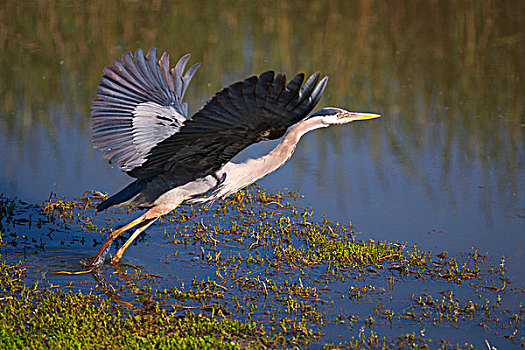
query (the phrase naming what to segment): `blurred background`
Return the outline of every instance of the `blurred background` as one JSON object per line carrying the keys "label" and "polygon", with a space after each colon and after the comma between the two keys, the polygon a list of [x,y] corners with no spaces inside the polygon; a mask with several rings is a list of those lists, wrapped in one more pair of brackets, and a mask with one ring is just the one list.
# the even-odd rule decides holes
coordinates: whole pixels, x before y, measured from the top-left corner
{"label": "blurred background", "polygon": [[[89,111],[103,68],[125,52],[155,46],[171,54],[173,64],[182,54],[193,53],[190,63],[203,62],[185,96],[193,113],[223,86],[270,69],[289,74],[321,72],[331,78],[319,106],[337,106],[352,110],[382,113],[382,119],[315,131],[302,139],[293,158],[278,172],[258,181],[262,187],[277,190],[285,188],[300,190],[306,204],[314,207],[316,215],[355,225],[360,237],[381,240],[401,240],[424,249],[457,253],[474,246],[494,256],[506,256],[510,277],[523,286],[525,273],[520,266],[525,257],[525,2],[519,1],[304,1],[300,2],[192,1],[0,1],[0,194],[38,203],[55,193],[61,196],[79,196],[88,189],[114,193],[131,181],[126,175],[105,162],[91,147]],[[272,144],[249,148],[243,156],[253,156],[268,151]]]}

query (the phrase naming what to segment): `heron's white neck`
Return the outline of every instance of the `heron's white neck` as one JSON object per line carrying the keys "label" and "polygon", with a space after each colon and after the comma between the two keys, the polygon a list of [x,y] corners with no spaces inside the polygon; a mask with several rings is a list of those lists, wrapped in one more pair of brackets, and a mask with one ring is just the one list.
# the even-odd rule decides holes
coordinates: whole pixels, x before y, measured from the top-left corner
{"label": "heron's white neck", "polygon": [[223,186],[224,189],[220,195],[225,196],[233,193],[251,184],[281,167],[292,155],[298,142],[303,135],[310,131],[320,128],[329,126],[322,122],[322,117],[313,117],[298,123],[291,128],[286,134],[280,143],[268,154],[259,158],[249,159],[241,163],[228,162],[217,174],[220,179],[225,173],[226,177]]}

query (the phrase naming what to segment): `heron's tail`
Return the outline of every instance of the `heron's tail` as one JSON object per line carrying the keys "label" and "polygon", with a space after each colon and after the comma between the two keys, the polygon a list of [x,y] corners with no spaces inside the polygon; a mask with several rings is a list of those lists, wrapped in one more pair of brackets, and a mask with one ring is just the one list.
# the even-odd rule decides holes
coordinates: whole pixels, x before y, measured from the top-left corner
{"label": "heron's tail", "polygon": [[106,200],[100,203],[97,207],[97,212],[101,211],[113,206],[125,203],[125,202],[129,201],[138,194],[144,189],[146,188],[148,181],[147,179],[139,179],[130,184],[126,187],[114,195],[110,197]]}

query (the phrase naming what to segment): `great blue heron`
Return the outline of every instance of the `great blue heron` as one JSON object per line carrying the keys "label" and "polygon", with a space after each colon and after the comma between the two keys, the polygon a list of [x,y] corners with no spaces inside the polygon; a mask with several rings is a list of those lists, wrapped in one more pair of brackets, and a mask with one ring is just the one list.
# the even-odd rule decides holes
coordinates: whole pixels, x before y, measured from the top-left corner
{"label": "great blue heron", "polygon": [[[157,48],[152,48],[145,57],[140,49],[133,55],[129,52],[109,66],[105,67],[98,94],[91,107],[93,142],[94,148],[103,151],[103,156],[136,180],[125,188],[98,205],[97,212],[113,206],[133,205],[149,209],[142,215],[128,224],[112,232],[89,264],[91,266],[100,264],[113,241],[126,230],[138,226],[136,230],[114,256],[112,262],[117,263],[133,240],[156,220],[181,205],[208,202],[234,193],[279,168],[290,158],[301,136],[314,129],[379,117],[377,114],[349,112],[339,108],[324,108],[309,116],[325,89],[328,77],[320,78],[319,71],[311,75],[303,85],[305,75],[300,73],[287,83],[285,75],[269,71],[233,84],[221,90],[189,119],[187,105],[183,100],[184,93],[200,64],[195,64],[184,74],[185,67],[190,57],[189,53],[182,57],[170,72],[169,67],[169,55],[165,52],[157,63]],[[248,146],[260,141],[277,139],[285,136],[274,150],[264,156],[235,164],[231,159]]]}

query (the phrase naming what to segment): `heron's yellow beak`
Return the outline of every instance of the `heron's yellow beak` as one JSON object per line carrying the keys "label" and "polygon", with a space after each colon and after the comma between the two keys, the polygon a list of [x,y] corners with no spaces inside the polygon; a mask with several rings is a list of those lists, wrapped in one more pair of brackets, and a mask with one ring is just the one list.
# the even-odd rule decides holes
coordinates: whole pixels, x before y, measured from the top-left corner
{"label": "heron's yellow beak", "polygon": [[344,113],[341,117],[349,121],[365,120],[378,118],[382,116],[378,114],[368,113],[361,113],[351,112],[349,113]]}

